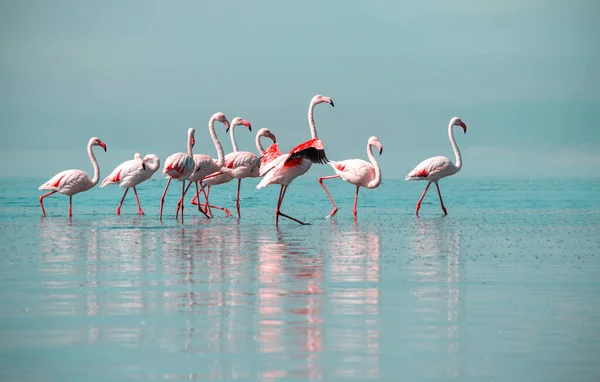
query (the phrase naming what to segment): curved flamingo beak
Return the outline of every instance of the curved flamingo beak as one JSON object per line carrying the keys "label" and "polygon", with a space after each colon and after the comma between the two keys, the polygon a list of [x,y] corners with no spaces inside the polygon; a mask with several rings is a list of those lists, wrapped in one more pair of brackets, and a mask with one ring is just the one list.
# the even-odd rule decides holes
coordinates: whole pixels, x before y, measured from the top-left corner
{"label": "curved flamingo beak", "polygon": [[467,127],[465,123],[463,122],[461,122],[460,125],[463,129],[464,131],[465,134],[467,131]]}
{"label": "curved flamingo beak", "polygon": [[382,145],[379,145],[379,154],[381,155],[383,151],[383,149]]}
{"label": "curved flamingo beak", "polygon": [[273,143],[276,143],[276,137],[275,135],[271,133],[271,134],[268,135],[271,140],[272,138]]}
{"label": "curved flamingo beak", "polygon": [[193,148],[195,144],[195,137],[192,137],[191,140],[191,144]]}
{"label": "curved flamingo beak", "polygon": [[248,127],[249,130],[252,131],[250,122],[246,121],[247,120],[242,120],[241,123],[243,125],[247,127]]}
{"label": "curved flamingo beak", "polygon": [[142,168],[145,172],[146,169],[146,167],[145,163],[142,163]]}
{"label": "curved flamingo beak", "polygon": [[329,102],[332,107],[334,107],[334,103],[332,99],[329,99]]}
{"label": "curved flamingo beak", "polygon": [[225,120],[223,123],[225,124],[226,128],[226,133],[228,132],[230,128],[229,121]]}
{"label": "curved flamingo beak", "polygon": [[101,141],[99,142],[99,146],[103,148],[105,152],[107,151],[107,147],[105,143]]}

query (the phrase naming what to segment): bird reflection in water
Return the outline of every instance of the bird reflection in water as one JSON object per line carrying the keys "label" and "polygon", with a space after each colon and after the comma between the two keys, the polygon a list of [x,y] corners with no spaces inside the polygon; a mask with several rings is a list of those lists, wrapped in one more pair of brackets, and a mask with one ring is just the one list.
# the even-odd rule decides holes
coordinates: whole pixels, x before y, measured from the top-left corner
{"label": "bird reflection in water", "polygon": [[428,339],[420,345],[429,349],[438,348],[441,342],[439,338],[445,338],[447,342],[448,363],[445,371],[448,377],[458,377],[460,368],[458,363],[460,326],[459,321],[461,294],[460,282],[461,278],[460,243],[460,222],[442,218],[429,220],[415,219],[411,242],[412,251],[415,256],[411,265],[411,273],[418,282],[416,289],[413,294],[418,299],[423,322],[428,322],[427,326],[418,328],[428,333],[421,333],[420,339]]}
{"label": "bird reflection in water", "polygon": [[[323,254],[311,255],[295,241],[285,239],[286,234],[278,230],[275,243],[268,235],[260,238],[258,266],[259,287],[258,292],[258,318],[257,339],[262,353],[275,354],[282,354],[295,347],[301,355],[294,361],[299,363],[293,374],[297,377],[316,379],[322,378],[323,373],[318,357],[323,349],[322,326],[322,302]],[[274,380],[285,376],[289,373],[276,367],[260,373],[263,380]]]}
{"label": "bird reflection in water", "polygon": [[[332,220],[328,228],[330,265],[330,278],[333,285],[330,289],[330,308],[335,316],[343,316],[345,325],[332,327],[327,338],[334,351],[347,353],[348,357],[342,358],[341,364],[334,366],[336,376],[359,378],[379,378],[380,374],[379,360],[380,334],[378,327],[380,295],[379,291],[381,243],[376,227],[360,227],[356,221],[352,224],[352,228]],[[352,358],[352,362],[346,360]]]}

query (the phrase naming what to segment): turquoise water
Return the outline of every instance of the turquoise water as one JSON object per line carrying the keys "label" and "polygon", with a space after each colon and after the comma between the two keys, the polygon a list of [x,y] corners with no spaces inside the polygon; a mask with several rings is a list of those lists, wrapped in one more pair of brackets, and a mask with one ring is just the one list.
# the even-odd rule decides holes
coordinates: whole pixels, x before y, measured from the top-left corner
{"label": "turquoise water", "polygon": [[[417,220],[413,209],[425,183],[386,179],[378,190],[361,190],[358,222],[352,222],[353,187],[340,181],[328,182],[341,210],[333,220],[322,220],[332,206],[310,173],[290,186],[282,211],[314,224],[306,227],[282,219],[277,231],[273,214],[279,188],[253,189],[258,180],[243,181],[242,219],[224,217],[218,210],[210,221],[188,206],[184,226],[173,219],[178,187],[173,188],[167,200],[163,225],[158,220],[159,198],[166,181],[157,176],[138,188],[145,216],[137,216],[134,196],[129,194],[119,218],[114,213],[123,191],[117,187],[97,188],[74,197],[74,219],[67,219],[68,197],[52,196],[44,199],[48,218],[41,218],[37,186],[47,179],[2,179],[0,191],[0,381],[74,381],[155,379],[286,380],[338,380],[591,381],[600,379],[600,181],[571,180],[513,180],[452,178],[440,183],[449,216],[442,217],[435,189],[427,195]],[[212,201],[234,210],[235,183],[213,188]]]}

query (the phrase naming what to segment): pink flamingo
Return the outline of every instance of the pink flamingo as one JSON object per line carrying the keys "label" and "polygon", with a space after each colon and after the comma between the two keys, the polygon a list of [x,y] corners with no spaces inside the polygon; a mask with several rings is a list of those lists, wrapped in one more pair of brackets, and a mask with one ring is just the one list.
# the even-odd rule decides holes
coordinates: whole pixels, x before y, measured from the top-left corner
{"label": "pink flamingo", "polygon": [[[198,181],[210,174],[221,169],[224,162],[224,154],[222,146],[215,132],[214,122],[218,121],[226,125],[226,131],[229,131],[230,126],[229,122],[224,114],[220,112],[216,112],[209,120],[208,129],[218,154],[218,159],[215,161],[211,156],[204,154],[197,154],[193,156],[194,164],[194,170],[189,178],[190,182],[184,192],[177,206],[177,213],[183,206],[184,197],[192,183],[196,183],[196,193],[198,196]],[[209,217],[199,206],[198,210],[201,211],[207,218]],[[246,120],[245,122],[249,124]]]}
{"label": "pink flamingo", "polygon": [[260,173],[264,177],[256,188],[259,189],[271,184],[280,184],[281,188],[276,210],[276,226],[280,215],[303,225],[308,224],[281,212],[280,208],[288,186],[295,178],[307,172],[313,163],[323,164],[328,162],[322,141],[318,139],[314,123],[313,112],[315,105],[322,103],[328,103],[334,106],[333,101],[328,97],[320,95],[316,95],[311,100],[308,113],[309,125],[312,139],[299,145],[286,154],[279,156],[263,167]]}
{"label": "pink flamingo", "polygon": [[106,144],[96,137],[92,137],[89,141],[87,147],[88,154],[92,163],[94,171],[94,175],[92,179],[83,171],[76,169],[67,170],[57,174],[48,181],[40,186],[38,190],[50,190],[52,191],[39,197],[39,201],[42,209],[43,216],[46,216],[43,201],[44,198],[57,192],[69,196],[69,217],[72,217],[72,196],[78,193],[91,189],[98,183],[100,175],[98,163],[92,150],[92,146],[101,146],[106,153]]}
{"label": "pink flamingo", "polygon": [[140,153],[134,153],[134,160],[125,161],[115,168],[111,174],[104,179],[100,186],[102,188],[111,184],[119,184],[120,187],[125,188],[124,194],[116,211],[116,215],[120,215],[121,208],[128,190],[133,187],[138,207],[138,212],[141,216],[144,214],[140,204],[139,198],[137,193],[136,186],[152,177],[155,172],[160,168],[160,160],[155,154],[148,154],[142,159]]}
{"label": "pink flamingo", "polygon": [[[188,128],[187,149],[187,154],[182,152],[175,153],[171,155],[166,159],[162,173],[166,175],[169,179],[161,198],[159,219],[162,221],[162,213],[164,204],[164,200],[169,186],[172,180],[175,179],[182,182],[182,199],[185,192],[185,182],[194,171],[194,162],[192,149],[195,143],[195,128]],[[183,221],[183,206],[182,208],[182,223]]]}
{"label": "pink flamingo", "polygon": [[418,218],[418,213],[423,199],[428,189],[432,182],[436,185],[442,209],[447,216],[447,212],[443,202],[438,182],[442,178],[455,174],[461,169],[462,165],[461,155],[455,140],[453,132],[453,126],[461,126],[466,134],[467,126],[463,123],[459,117],[455,117],[450,120],[448,128],[448,132],[451,144],[453,148],[456,158],[456,166],[449,158],[442,156],[432,157],[421,162],[406,176],[405,180],[424,180],[429,181],[427,185],[416,205],[416,215]]}
{"label": "pink flamingo", "polygon": [[[238,147],[234,136],[233,129],[231,129],[231,139],[234,152],[229,154],[225,158],[224,167],[232,170],[230,175],[222,172],[218,172],[203,179],[203,187],[208,186],[207,196],[210,196],[210,186],[219,184],[226,183],[235,178],[238,179],[238,185],[236,197],[236,207],[239,219],[241,217],[239,199],[240,195],[241,181],[244,178],[252,178],[259,177],[260,160],[255,154],[245,151],[238,151]],[[267,128],[263,128],[257,133],[255,141],[257,149],[262,156],[265,152],[259,139],[264,136],[269,137],[276,144],[276,138]],[[205,201],[205,208],[216,208],[224,210],[228,217],[232,214],[225,208],[217,206],[208,205],[208,201]],[[196,200],[192,200],[192,204],[197,204]]]}
{"label": "pink flamingo", "polygon": [[371,189],[378,187],[381,182],[381,170],[379,165],[371,151],[371,146],[376,146],[379,150],[379,154],[381,155],[383,148],[377,137],[373,136],[368,139],[367,148],[367,154],[371,163],[365,161],[361,159],[351,159],[337,162],[332,160],[328,163],[335,169],[336,175],[328,176],[319,178],[318,180],[330,199],[334,207],[332,211],[328,216],[329,218],[335,215],[338,209],[331,195],[325,186],[323,180],[336,178],[340,178],[356,186],[356,191],[353,210],[355,219],[357,216],[357,204],[359,189],[361,186]]}

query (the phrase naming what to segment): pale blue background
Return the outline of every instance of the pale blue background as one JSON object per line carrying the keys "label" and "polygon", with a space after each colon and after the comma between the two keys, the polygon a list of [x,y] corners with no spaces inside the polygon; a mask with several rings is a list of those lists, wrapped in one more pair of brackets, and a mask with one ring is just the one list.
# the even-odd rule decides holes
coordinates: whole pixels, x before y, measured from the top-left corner
{"label": "pale blue background", "polygon": [[[369,135],[378,135],[386,149],[381,159],[385,178],[403,178],[419,161],[433,155],[452,155],[446,134],[446,125],[451,116],[460,115],[469,126],[468,134],[457,137],[466,163],[460,176],[597,176],[600,165],[599,97],[599,1],[508,0],[494,1],[93,1],[1,1],[0,6],[0,158],[3,163],[0,176],[50,176],[69,167],[92,171],[84,149],[90,136],[97,135],[108,144],[108,154],[98,154],[103,176],[137,151],[165,156],[185,149],[186,129],[191,126],[198,128],[196,151],[216,155],[206,130],[207,119],[216,111],[249,119],[255,128],[269,127],[278,135],[283,149],[289,149],[309,137],[305,113],[310,99],[316,92],[332,97],[337,107],[318,106],[316,122],[330,159],[365,158],[364,146]],[[238,140],[242,149],[254,151],[254,135],[240,130]],[[328,166],[313,166],[312,174],[329,173]]]}

